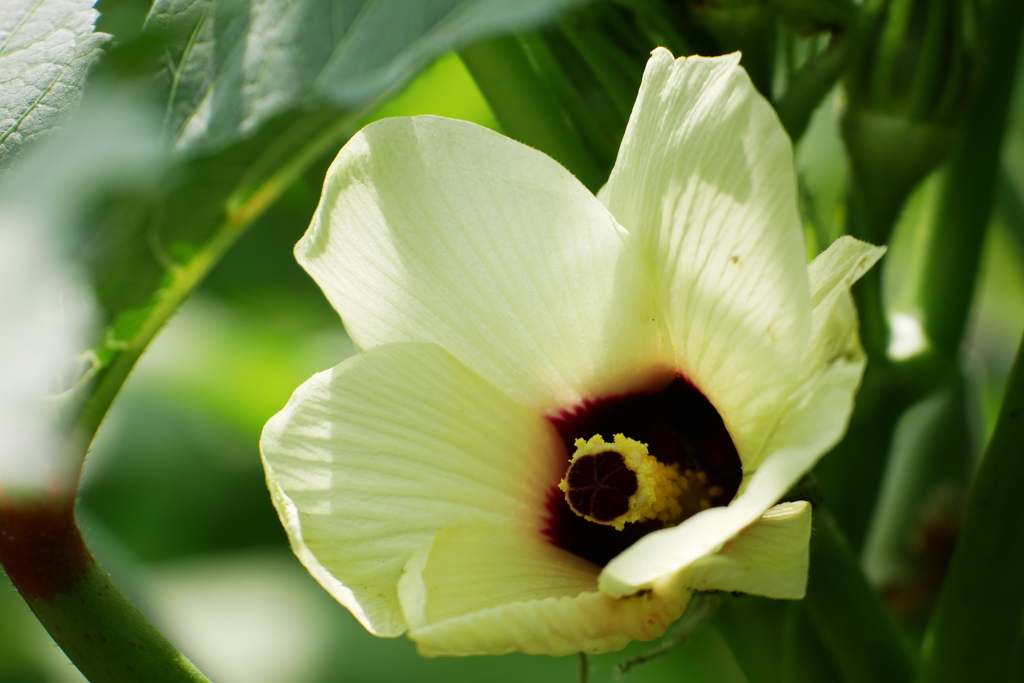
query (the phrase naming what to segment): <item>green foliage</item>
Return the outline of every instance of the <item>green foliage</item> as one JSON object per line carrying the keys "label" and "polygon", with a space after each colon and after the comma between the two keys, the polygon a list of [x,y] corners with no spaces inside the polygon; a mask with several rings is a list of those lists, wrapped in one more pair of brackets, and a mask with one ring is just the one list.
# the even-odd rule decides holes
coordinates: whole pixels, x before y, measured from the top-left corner
{"label": "green foliage", "polygon": [[44,0],[40,2],[7,3],[0,11],[0,82],[3,96],[0,100],[0,167],[8,165],[23,147],[63,122],[79,100],[87,71],[108,36],[93,31],[96,14],[91,0]]}
{"label": "green foliage", "polygon": [[440,54],[488,33],[502,32],[545,19],[564,1],[534,0],[513,3],[508,0],[436,1],[411,4],[396,0],[343,2],[336,0],[258,0],[254,1],[156,0],[146,22],[145,32],[170,36],[156,81],[165,99],[164,131],[176,150],[192,154],[226,147],[240,138],[250,136],[275,117],[292,110],[330,106],[343,110],[360,110],[401,85]]}

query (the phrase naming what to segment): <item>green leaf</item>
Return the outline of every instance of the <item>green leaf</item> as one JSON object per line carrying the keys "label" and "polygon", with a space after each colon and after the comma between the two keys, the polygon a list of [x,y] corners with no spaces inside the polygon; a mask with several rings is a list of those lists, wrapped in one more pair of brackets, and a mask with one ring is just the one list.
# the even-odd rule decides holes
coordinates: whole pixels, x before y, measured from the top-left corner
{"label": "green leaf", "polygon": [[77,104],[88,68],[109,36],[93,31],[97,13],[92,7],[94,0],[11,0],[0,7],[0,165],[7,166],[26,143],[61,124],[70,110]]}
{"label": "green leaf", "polygon": [[554,10],[578,4],[583,0],[434,0],[412,3],[396,0],[157,0],[147,21],[147,30],[177,36],[179,41],[166,51],[159,80],[167,95],[165,132],[179,151],[196,152],[216,148],[255,131],[268,120],[292,108],[329,105],[345,109],[357,108],[396,88],[441,53],[464,45],[477,38],[529,25],[552,16]]}
{"label": "green leaf", "polygon": [[1024,342],[1022,338],[1008,381],[997,423],[971,488],[962,530],[922,649],[923,665],[916,683],[948,683],[967,680],[1010,682],[1014,656],[1020,650],[1021,615],[1024,610],[1024,526],[1020,525],[1020,493],[1024,484],[1024,465],[1020,445],[1024,439]]}
{"label": "green leaf", "polygon": [[814,533],[811,540],[811,561],[807,592],[804,604],[811,621],[844,677],[850,683],[906,683],[912,679],[915,667],[912,651],[903,634],[861,571],[856,557],[828,509],[819,504],[814,511]]}

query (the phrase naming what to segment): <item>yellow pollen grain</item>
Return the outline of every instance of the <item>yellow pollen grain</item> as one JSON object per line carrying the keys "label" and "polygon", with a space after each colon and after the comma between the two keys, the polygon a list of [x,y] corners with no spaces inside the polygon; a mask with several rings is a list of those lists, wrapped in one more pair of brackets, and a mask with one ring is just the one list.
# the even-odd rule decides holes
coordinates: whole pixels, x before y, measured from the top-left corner
{"label": "yellow pollen grain", "polygon": [[[669,524],[678,522],[682,516],[681,498],[690,486],[690,479],[706,482],[706,476],[702,479],[703,472],[695,474],[690,470],[681,473],[677,464],[665,465],[649,454],[647,445],[617,433],[612,443],[606,443],[601,435],[596,435],[587,440],[579,439],[575,441],[576,450],[570,461],[570,466],[581,457],[611,451],[619,453],[626,465],[637,476],[638,489],[630,498],[627,512],[610,521],[600,521],[574,510],[579,515],[591,521],[612,526],[621,531],[627,523],[657,519]],[[559,488],[568,495],[567,474],[559,483]]]}

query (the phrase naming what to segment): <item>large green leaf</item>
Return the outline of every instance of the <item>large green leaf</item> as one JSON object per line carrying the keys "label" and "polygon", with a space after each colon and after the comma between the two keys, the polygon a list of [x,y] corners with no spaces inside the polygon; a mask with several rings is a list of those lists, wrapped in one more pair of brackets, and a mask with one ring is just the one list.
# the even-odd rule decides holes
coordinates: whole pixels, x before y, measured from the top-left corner
{"label": "large green leaf", "polygon": [[412,3],[405,0],[157,0],[147,21],[147,30],[178,36],[176,44],[167,50],[159,79],[168,94],[165,122],[166,133],[180,151],[206,151],[255,131],[269,119],[296,106],[331,105],[346,109],[357,108],[399,85],[443,51],[460,47],[473,39],[527,25],[550,16],[554,9],[579,4],[581,0],[428,0]]}
{"label": "large green leaf", "polygon": [[487,35],[526,28],[584,0],[426,0],[414,3],[392,0],[157,0],[144,26],[143,38],[164,45],[153,81],[164,99],[161,129],[173,164],[160,194],[109,199],[94,227],[90,257],[107,330],[93,353],[77,428],[84,441],[91,437],[138,356],[173,311],[253,221],[314,164],[328,159],[354,131],[357,121],[441,53]]}
{"label": "large green leaf", "polygon": [[93,31],[97,13],[92,8],[94,0],[6,0],[0,6],[0,165],[7,165],[26,143],[60,124],[78,101],[87,70],[102,44],[109,36]]}

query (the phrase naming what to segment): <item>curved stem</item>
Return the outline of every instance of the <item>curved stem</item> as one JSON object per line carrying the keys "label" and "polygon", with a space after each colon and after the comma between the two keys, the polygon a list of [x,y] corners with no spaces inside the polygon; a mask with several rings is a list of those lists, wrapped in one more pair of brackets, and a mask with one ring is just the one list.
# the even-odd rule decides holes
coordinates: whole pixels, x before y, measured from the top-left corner
{"label": "curved stem", "polygon": [[55,498],[15,503],[5,498],[0,501],[0,564],[44,627],[69,658],[92,683],[143,681],[158,683],[209,683],[207,678],[159,632],[133,604],[117,589],[86,547],[74,520],[74,495],[62,495]]}
{"label": "curved stem", "polygon": [[[159,633],[113,584],[86,547],[73,518],[74,493],[62,493],[25,501],[11,501],[0,487],[0,562],[20,593],[60,647],[91,681],[207,681],[204,676]],[[226,198],[224,219],[206,243],[187,263],[172,270],[167,284],[139,327],[107,365],[99,369],[85,389],[88,393],[77,414],[62,455],[79,464],[112,403],[140,356],[167,320],[253,222],[316,160],[335,147],[350,133],[357,116],[351,112],[340,117],[288,157],[253,190]]]}
{"label": "curved stem", "polygon": [[70,461],[82,462],[86,451],[119,391],[138,359],[165,323],[252,223],[268,209],[295,180],[316,160],[335,147],[350,133],[356,119],[355,115],[345,115],[326,128],[317,136],[301,147],[270,176],[243,197],[229,197],[226,202],[226,214],[223,221],[203,247],[185,264],[172,270],[169,275],[169,284],[160,291],[153,306],[147,311],[144,321],[108,365],[100,370],[87,389],[88,394],[79,410],[66,445],[64,456]]}

